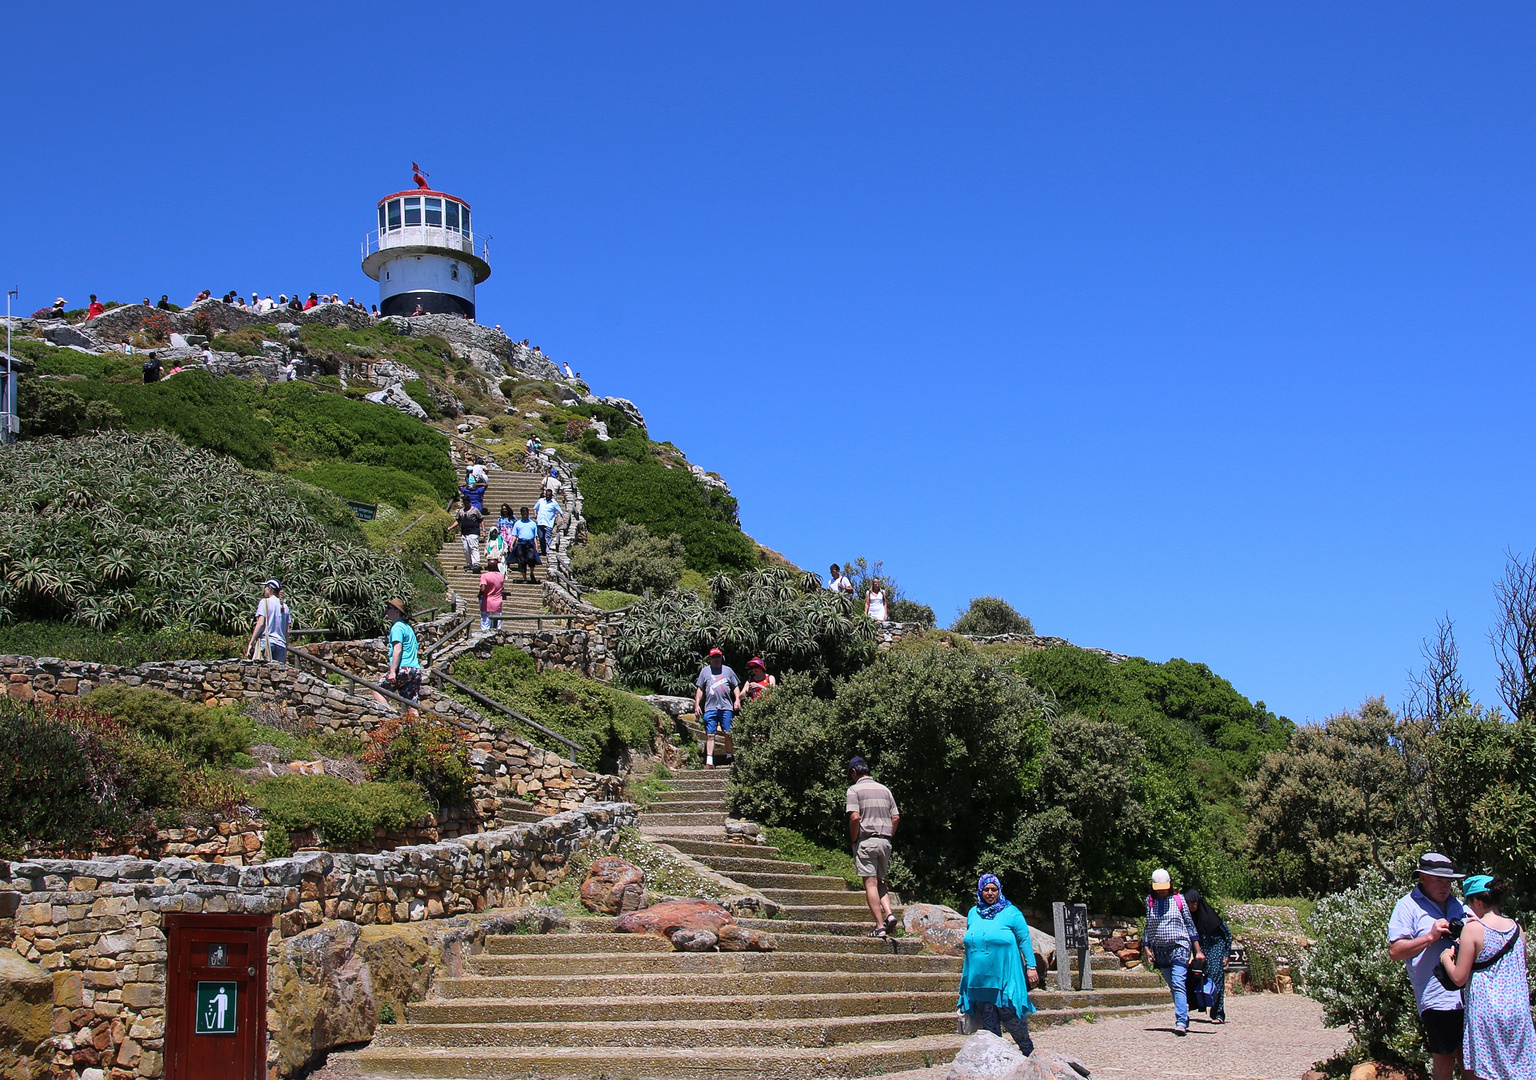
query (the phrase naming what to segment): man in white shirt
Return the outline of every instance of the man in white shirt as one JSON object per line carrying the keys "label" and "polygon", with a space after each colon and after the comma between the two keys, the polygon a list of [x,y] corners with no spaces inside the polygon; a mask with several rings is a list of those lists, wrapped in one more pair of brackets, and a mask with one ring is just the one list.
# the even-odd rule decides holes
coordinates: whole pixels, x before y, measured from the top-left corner
{"label": "man in white shirt", "polygon": [[550,538],[553,530],[557,525],[563,512],[554,495],[546,490],[535,504],[534,517],[538,532],[539,551],[541,555],[547,555]]}
{"label": "man in white shirt", "polygon": [[1388,925],[1388,952],[1391,959],[1404,964],[1409,976],[1431,1060],[1433,1080],[1448,1080],[1461,1069],[1464,1011],[1462,992],[1444,988],[1433,974],[1443,952],[1455,944],[1460,925],[1468,916],[1452,891],[1453,883],[1463,878],[1447,856],[1433,851],[1423,854],[1416,869],[1417,886],[1397,902]]}
{"label": "man in white shirt", "polygon": [[268,658],[277,663],[286,663],[286,657],[290,612],[281,597],[281,582],[276,579],[270,579],[264,583],[264,598],[258,603],[254,623],[247,650],[253,659]]}
{"label": "man in white shirt", "polygon": [[855,588],[851,581],[840,569],[836,563],[830,565],[828,589],[841,594],[854,595]]}

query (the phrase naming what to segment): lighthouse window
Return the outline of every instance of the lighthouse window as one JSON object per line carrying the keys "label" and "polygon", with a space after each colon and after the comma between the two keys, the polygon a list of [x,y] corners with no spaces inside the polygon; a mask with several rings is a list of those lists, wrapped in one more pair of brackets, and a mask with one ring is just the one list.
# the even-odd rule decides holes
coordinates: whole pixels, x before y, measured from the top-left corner
{"label": "lighthouse window", "polygon": [[442,206],[442,200],[435,198],[427,198],[425,202],[425,224],[429,226],[441,227],[443,223]]}
{"label": "lighthouse window", "polygon": [[459,280],[459,268],[457,263],[451,263],[451,278],[456,281]]}
{"label": "lighthouse window", "polygon": [[401,227],[401,201],[398,199],[388,201],[387,208],[388,229],[392,231],[397,230]]}
{"label": "lighthouse window", "polygon": [[457,231],[460,227],[459,212],[459,204],[450,200],[445,202],[446,218],[446,225],[448,229]]}
{"label": "lighthouse window", "polygon": [[386,210],[382,203],[378,208],[378,217],[379,229],[382,233],[386,228]]}
{"label": "lighthouse window", "polygon": [[421,216],[421,197],[408,197],[403,200],[404,204],[405,226],[418,226],[422,225]]}
{"label": "lighthouse window", "polygon": [[470,232],[470,209],[467,205],[462,208],[462,230],[465,234]]}

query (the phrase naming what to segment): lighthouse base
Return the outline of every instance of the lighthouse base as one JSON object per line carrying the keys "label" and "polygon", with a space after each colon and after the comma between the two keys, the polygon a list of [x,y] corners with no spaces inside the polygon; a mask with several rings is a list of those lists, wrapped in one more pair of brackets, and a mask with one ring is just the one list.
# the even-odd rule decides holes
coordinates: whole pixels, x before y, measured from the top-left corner
{"label": "lighthouse base", "polygon": [[454,314],[473,320],[475,316],[475,306],[473,302],[457,295],[433,291],[408,291],[394,294],[380,301],[380,314],[388,316],[410,316],[418,311],[425,314]]}

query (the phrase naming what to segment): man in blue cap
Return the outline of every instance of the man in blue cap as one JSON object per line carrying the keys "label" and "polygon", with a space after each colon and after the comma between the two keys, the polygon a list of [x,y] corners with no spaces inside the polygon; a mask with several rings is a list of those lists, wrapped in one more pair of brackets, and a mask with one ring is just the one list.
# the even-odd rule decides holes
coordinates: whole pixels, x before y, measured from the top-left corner
{"label": "man in blue cap", "polygon": [[1461,1069],[1464,1021],[1462,993],[1447,989],[1433,976],[1442,952],[1453,945],[1466,915],[1461,903],[1452,895],[1452,883],[1466,876],[1456,871],[1449,857],[1429,851],[1421,857],[1415,872],[1418,885],[1396,904],[1388,926],[1389,955],[1392,960],[1404,963],[1411,980],[1432,1063],[1432,1080],[1448,1080]]}

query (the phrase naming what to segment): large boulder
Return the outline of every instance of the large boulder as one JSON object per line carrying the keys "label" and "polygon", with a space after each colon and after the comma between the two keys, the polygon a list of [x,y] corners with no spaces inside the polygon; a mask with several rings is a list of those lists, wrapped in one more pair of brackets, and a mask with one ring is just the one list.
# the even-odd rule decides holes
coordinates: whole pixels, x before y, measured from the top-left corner
{"label": "large boulder", "polygon": [[365,395],[366,400],[388,405],[406,414],[422,420],[428,419],[426,412],[403,388],[401,384],[395,383],[381,390]]}
{"label": "large boulder", "polygon": [[709,930],[699,929],[681,928],[671,934],[670,939],[676,951],[693,952],[715,951],[718,944],[718,936]]}
{"label": "large boulder", "polygon": [[1087,1080],[1090,1071],[1079,1062],[1060,1053],[1038,1048],[1026,1058],[1010,1037],[995,1035],[987,1031],[979,1031],[965,1042],[946,1073],[946,1080]]}
{"label": "large boulder", "polygon": [[902,924],[905,933],[920,936],[929,930],[945,927],[958,927],[963,931],[966,925],[966,917],[954,909],[944,905],[930,904],[907,904],[903,912]]}
{"label": "large boulder", "polygon": [[600,914],[615,915],[638,910],[643,907],[644,887],[644,873],[640,868],[617,856],[605,856],[595,860],[579,890],[580,899],[587,908]]}
{"label": "large boulder", "polygon": [[63,347],[70,346],[96,351],[102,349],[102,343],[95,335],[69,324],[61,323],[48,327],[44,332],[45,339],[54,345]]}
{"label": "large boulder", "polygon": [[938,926],[922,932],[921,938],[925,950],[937,954],[963,957],[965,953],[964,944],[964,927]]}
{"label": "large boulder", "polygon": [[21,1078],[46,1075],[47,1071],[46,1053],[38,1054],[41,1044],[51,1037],[54,994],[54,979],[50,974],[9,949],[0,949],[0,1076]]}
{"label": "large boulder", "polygon": [[611,396],[605,396],[600,400],[604,404],[619,409],[630,423],[642,429],[646,427],[644,417],[634,402],[623,398]]}
{"label": "large boulder", "polygon": [[777,947],[776,941],[772,936],[761,931],[742,927],[738,924],[731,923],[719,928],[716,934],[718,947],[722,952],[747,951],[758,951],[762,952],[775,951]]}
{"label": "large boulder", "polygon": [[670,939],[679,929],[704,930],[716,935],[721,927],[735,922],[731,912],[719,904],[702,900],[676,900],[654,905],[648,908],[620,916],[614,924],[617,932],[654,934]]}

